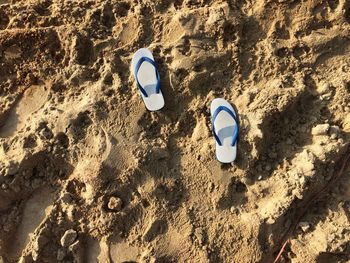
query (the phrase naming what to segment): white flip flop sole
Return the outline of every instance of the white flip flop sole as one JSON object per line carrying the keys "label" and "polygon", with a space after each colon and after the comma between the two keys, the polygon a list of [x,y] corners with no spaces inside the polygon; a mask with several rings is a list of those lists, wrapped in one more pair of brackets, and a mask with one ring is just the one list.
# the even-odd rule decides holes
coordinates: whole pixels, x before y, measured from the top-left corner
{"label": "white flip flop sole", "polygon": [[[225,111],[220,111],[215,120],[214,126],[218,137],[222,145],[220,146],[216,140],[216,156],[218,160],[223,163],[229,163],[233,162],[236,158],[237,152],[237,140],[232,147],[232,143],[235,126],[238,125],[235,121],[230,114]],[[221,106],[227,107],[228,109],[232,111],[235,116],[237,116],[232,106],[225,100],[221,98],[217,98],[212,101],[211,106],[211,115],[212,117],[217,108]]]}
{"label": "white flip flop sole", "polygon": [[163,95],[161,89],[158,94],[156,92],[157,78],[156,71],[153,65],[147,62],[142,63],[137,73],[137,77],[135,74],[135,67],[138,62],[141,58],[146,57],[154,61],[153,55],[149,50],[145,48],[140,48],[134,55],[132,59],[131,65],[131,69],[135,79],[137,78],[139,82],[149,97],[145,97],[143,93],[140,92],[143,100],[147,109],[151,111],[155,111],[160,109],[164,107],[165,103]]}

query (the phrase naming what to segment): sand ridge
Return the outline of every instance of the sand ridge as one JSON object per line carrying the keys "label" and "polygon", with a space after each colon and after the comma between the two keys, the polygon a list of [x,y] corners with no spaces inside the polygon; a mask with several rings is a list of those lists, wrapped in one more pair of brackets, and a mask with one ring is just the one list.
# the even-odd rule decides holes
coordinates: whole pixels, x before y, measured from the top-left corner
{"label": "sand ridge", "polygon": [[[349,144],[350,134],[350,39],[350,4],[344,0],[271,1],[171,0],[161,1],[101,0],[79,1],[37,0],[25,1],[0,0],[0,262],[272,262],[280,247],[281,239],[293,222],[298,210],[313,193],[328,184]],[[312,206],[292,235],[280,262],[335,262],[349,260],[350,217],[349,170]],[[221,165],[215,158],[215,144],[211,134],[210,103],[215,97],[223,97],[233,105],[238,115],[240,131],[237,161],[231,165]],[[146,110],[129,68],[133,53],[141,47],[150,48],[159,67],[166,108],[152,113]]]}

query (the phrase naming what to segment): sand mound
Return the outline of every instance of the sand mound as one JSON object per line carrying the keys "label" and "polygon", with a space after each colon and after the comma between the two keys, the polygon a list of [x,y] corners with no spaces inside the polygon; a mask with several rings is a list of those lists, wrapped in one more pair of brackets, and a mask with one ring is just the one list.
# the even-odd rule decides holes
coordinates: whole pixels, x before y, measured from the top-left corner
{"label": "sand mound", "polygon": [[[338,161],[346,150],[350,140],[350,5],[346,0],[294,1],[224,1],[200,0],[134,1],[129,0],[85,1],[33,0],[29,1],[0,0],[0,262],[271,262],[280,248],[283,237],[310,196],[326,185],[338,168]],[[312,204],[291,236],[282,257],[287,262],[334,262],[350,260],[350,178],[348,169],[331,188]],[[237,161],[232,165],[221,165],[215,159],[213,139],[211,135],[209,105],[214,97],[224,97],[236,107],[240,123],[240,135]],[[150,113],[145,109],[129,68],[133,53],[140,47],[150,47],[159,66],[166,105],[162,111]]]}

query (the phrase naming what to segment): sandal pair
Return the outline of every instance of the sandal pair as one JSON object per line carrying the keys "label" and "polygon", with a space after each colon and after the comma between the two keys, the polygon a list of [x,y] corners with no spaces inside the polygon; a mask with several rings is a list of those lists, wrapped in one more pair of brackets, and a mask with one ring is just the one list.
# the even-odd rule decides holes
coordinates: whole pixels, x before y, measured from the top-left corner
{"label": "sandal pair", "polygon": [[[218,160],[223,163],[231,163],[236,159],[237,151],[238,129],[238,123],[237,116],[231,104],[224,99],[220,98],[216,98],[211,102],[212,130],[216,143],[216,156]],[[151,51],[145,48],[140,48],[134,55],[132,59],[131,67],[137,86],[139,89],[146,108],[150,111],[156,111],[161,109],[165,106],[165,101],[161,90],[160,81],[160,74]]]}

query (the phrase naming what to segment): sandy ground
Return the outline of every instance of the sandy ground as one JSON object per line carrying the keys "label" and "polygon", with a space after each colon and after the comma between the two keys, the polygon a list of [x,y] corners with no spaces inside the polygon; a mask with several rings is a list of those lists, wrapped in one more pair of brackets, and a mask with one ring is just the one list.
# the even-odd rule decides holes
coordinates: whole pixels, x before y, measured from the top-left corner
{"label": "sandy ground", "polygon": [[[339,173],[350,139],[350,2],[345,0],[246,1],[176,0],[157,1],[143,0],[78,1],[42,0],[0,0],[0,262],[158,262],[272,262],[283,244],[287,242],[279,262],[350,262],[350,169]],[[238,157],[234,164],[222,165],[216,161],[214,140],[211,135],[210,102],[216,97],[223,97],[233,104],[239,115],[240,129]],[[130,73],[130,64],[133,53],[142,46],[151,49],[160,68],[161,82],[166,104],[162,111],[151,113],[146,110]],[[338,172],[338,181],[332,180]]]}

